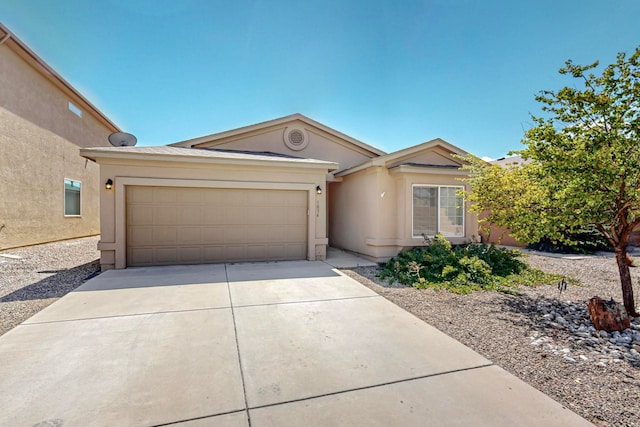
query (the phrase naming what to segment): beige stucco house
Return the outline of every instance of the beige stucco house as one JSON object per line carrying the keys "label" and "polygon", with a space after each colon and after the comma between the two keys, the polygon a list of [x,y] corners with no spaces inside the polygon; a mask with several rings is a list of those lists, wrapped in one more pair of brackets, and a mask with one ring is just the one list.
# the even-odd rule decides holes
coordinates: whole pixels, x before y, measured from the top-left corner
{"label": "beige stucco house", "polygon": [[78,148],[108,145],[107,136],[118,129],[112,122],[5,27],[0,23],[0,249],[99,234],[99,169],[97,165],[78,156]]}
{"label": "beige stucco house", "polygon": [[300,114],[295,114],[266,122],[160,147],[126,147],[82,148],[81,155],[100,164],[100,182],[113,181],[111,190],[101,184],[101,262],[103,269],[150,265],[273,260],[324,259],[328,246],[349,250],[375,260],[387,259],[405,248],[424,244],[423,234],[442,233],[454,242],[466,242],[477,234],[477,219],[469,214],[457,192],[463,185],[458,179],[466,174],[460,170],[461,162],[451,154],[465,155],[463,151],[440,139],[388,154]]}

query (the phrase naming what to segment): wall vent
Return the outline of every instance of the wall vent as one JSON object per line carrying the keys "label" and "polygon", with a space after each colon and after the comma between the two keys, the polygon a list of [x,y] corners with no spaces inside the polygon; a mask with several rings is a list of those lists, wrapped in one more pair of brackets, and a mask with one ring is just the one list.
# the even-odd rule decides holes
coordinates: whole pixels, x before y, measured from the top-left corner
{"label": "wall vent", "polygon": [[303,150],[307,146],[309,142],[309,138],[307,133],[305,129],[299,128],[289,128],[289,127],[285,129],[283,137],[285,145],[292,150],[298,151]]}

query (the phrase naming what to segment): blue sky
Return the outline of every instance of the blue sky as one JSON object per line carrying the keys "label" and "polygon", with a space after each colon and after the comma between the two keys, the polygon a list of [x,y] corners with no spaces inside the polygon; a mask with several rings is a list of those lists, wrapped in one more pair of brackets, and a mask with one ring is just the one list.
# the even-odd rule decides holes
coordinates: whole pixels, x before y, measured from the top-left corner
{"label": "blue sky", "polygon": [[522,132],[531,125],[529,114],[540,112],[534,96],[538,91],[576,84],[556,72],[568,58],[577,63],[613,62],[618,51],[632,52],[640,43],[640,0],[469,1],[461,0],[414,1],[410,0],[303,1],[257,0],[100,0],[1,0],[0,20],[119,126],[137,137],[140,145],[161,145],[240,127],[298,112],[344,133],[389,152],[440,137],[476,155],[496,158],[521,147]]}

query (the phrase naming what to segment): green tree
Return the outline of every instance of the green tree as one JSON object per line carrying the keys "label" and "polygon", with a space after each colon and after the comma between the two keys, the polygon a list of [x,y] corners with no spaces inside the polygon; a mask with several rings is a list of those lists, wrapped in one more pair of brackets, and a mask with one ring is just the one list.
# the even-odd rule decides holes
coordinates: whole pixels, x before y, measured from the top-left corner
{"label": "green tree", "polygon": [[627,251],[630,234],[640,223],[640,47],[631,55],[618,53],[616,62],[604,68],[600,75],[592,74],[599,62],[584,66],[575,64],[569,60],[558,72],[576,78],[576,85],[555,91],[542,91],[536,98],[542,105],[543,114],[539,117],[533,115],[534,126],[526,132],[523,142],[527,148],[515,152],[525,159],[525,165],[502,168],[496,165],[488,165],[478,159],[469,159],[471,193],[467,195],[476,212],[490,211],[486,222],[509,228],[513,236],[526,243],[534,243],[544,236],[571,245],[566,235],[592,224],[605,238],[614,250],[619,272],[624,306],[629,316],[637,316],[629,267],[630,261]]}

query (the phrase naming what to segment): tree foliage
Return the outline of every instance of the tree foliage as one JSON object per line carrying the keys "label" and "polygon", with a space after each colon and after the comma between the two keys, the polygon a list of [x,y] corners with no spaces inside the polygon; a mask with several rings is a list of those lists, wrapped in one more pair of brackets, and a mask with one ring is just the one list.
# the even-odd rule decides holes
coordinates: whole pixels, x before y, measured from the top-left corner
{"label": "tree foliage", "polygon": [[625,307],[630,315],[636,315],[628,263],[627,248],[630,234],[640,221],[640,47],[631,55],[618,53],[616,62],[604,68],[599,76],[593,73],[599,66],[598,61],[585,66],[575,64],[569,60],[559,72],[575,79],[576,85],[555,91],[543,90],[535,99],[543,105],[541,116],[532,116],[535,125],[526,132],[523,142],[526,148],[517,152],[525,159],[526,164],[503,168],[496,165],[488,165],[478,159],[469,159],[471,176],[468,180],[472,190],[468,197],[477,212],[490,211],[486,222],[509,228],[512,235],[523,242],[532,243],[546,237],[571,245],[569,236],[587,225],[592,225],[603,235],[615,251],[619,269]]}

